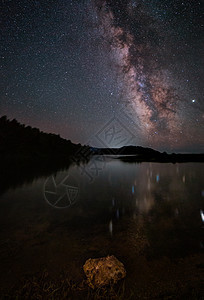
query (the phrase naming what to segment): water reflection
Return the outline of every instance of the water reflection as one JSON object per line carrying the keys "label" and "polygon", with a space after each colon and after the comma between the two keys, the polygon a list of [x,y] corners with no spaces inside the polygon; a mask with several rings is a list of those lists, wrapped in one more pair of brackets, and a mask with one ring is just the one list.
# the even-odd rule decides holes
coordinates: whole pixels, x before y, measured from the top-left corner
{"label": "water reflection", "polygon": [[72,175],[71,176],[67,170],[67,174],[65,176],[61,177],[61,173],[56,174],[58,175],[53,176],[53,175],[47,178],[44,184],[43,193],[44,191],[44,197],[48,204],[55,208],[60,208],[62,209],[67,208],[74,204],[77,200],[79,192],[79,189],[77,181]]}
{"label": "water reflection", "polygon": [[[87,258],[104,256],[110,254],[114,254],[123,260],[127,266],[129,274],[138,278],[133,265],[141,261],[167,258],[183,258],[188,255],[196,254],[203,250],[203,199],[202,164],[191,163],[177,164],[144,163],[138,164],[132,164],[109,158],[105,160],[97,161],[97,173],[91,168],[96,165],[90,161],[86,166],[78,165],[71,165],[69,169],[37,178],[33,182],[27,183],[14,189],[11,188],[0,197],[1,208],[0,213],[1,227],[0,238],[1,246],[0,257],[2,274],[0,280],[14,279],[28,272],[35,272],[45,267],[51,269],[57,270],[65,265],[69,267],[70,273],[79,276],[76,270],[76,266],[81,266]],[[69,208],[55,209],[64,197],[69,200]],[[49,192],[49,196],[55,197],[47,202],[44,197],[44,191]],[[71,193],[76,191],[77,186],[77,201],[72,201]],[[91,172],[92,179],[83,171],[84,167]],[[68,182],[71,177],[75,178],[75,182]]]}
{"label": "water reflection", "polygon": [[200,210],[200,213],[202,222],[204,222],[204,211],[202,210]]}

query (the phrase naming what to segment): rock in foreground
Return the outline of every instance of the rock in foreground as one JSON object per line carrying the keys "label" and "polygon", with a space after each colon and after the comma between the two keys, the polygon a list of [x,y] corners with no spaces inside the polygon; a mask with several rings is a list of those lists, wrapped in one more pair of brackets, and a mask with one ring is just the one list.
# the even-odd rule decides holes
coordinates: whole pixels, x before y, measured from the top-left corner
{"label": "rock in foreground", "polygon": [[124,266],[116,257],[112,255],[112,256],[103,257],[103,258],[92,259],[88,259],[85,263],[83,267],[85,274],[86,274],[88,283],[90,287],[95,288],[110,284],[111,283],[115,283],[126,276],[126,272]]}

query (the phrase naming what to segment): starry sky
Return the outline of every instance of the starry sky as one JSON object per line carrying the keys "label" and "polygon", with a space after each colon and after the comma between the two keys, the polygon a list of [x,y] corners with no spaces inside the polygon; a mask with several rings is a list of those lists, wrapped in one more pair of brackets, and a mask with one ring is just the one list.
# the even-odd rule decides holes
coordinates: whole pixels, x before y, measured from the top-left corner
{"label": "starry sky", "polygon": [[10,119],[14,118],[23,123],[39,128],[44,131],[55,133],[76,143],[88,144],[99,147],[117,147],[130,144],[150,147],[167,151],[204,152],[204,46],[204,1],[190,0],[183,1],[151,0],[36,0],[1,0],[1,63],[0,116],[7,115]]}

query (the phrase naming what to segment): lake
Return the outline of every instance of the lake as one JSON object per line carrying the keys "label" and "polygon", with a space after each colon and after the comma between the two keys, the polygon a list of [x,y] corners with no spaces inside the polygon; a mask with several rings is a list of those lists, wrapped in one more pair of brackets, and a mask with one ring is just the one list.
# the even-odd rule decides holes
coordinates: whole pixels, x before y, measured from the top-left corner
{"label": "lake", "polygon": [[112,157],[95,156],[87,164],[73,165],[67,170],[59,171],[47,177],[43,176],[24,183],[20,186],[8,188],[0,197],[0,229],[0,280],[2,289],[9,289],[13,286],[18,285],[21,280],[46,270],[53,279],[58,278],[63,270],[67,271],[69,279],[78,282],[84,279],[82,266],[88,258],[96,258],[114,254],[125,266],[127,273],[125,281],[127,291],[131,293],[133,298],[152,299],[160,297],[163,299],[169,295],[175,296],[182,291],[182,295],[201,293],[201,281],[204,263],[203,257],[204,241],[203,237],[204,225],[203,215],[204,203],[203,163],[168,164],[156,163],[126,163]]}

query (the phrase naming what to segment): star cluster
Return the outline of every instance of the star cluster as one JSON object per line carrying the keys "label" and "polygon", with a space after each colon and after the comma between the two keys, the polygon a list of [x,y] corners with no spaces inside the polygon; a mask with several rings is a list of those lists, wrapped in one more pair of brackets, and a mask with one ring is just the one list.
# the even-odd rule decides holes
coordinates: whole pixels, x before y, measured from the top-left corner
{"label": "star cluster", "polygon": [[101,146],[97,141],[90,139],[111,119],[115,116],[134,134],[133,144],[153,147],[157,149],[191,151],[199,152],[203,150],[203,122],[204,118],[203,89],[204,70],[203,61],[203,5],[201,1],[189,1],[99,0],[69,1],[61,0],[41,1],[12,1],[2,1],[2,16],[1,30],[2,34],[1,53],[1,88],[0,113],[45,131],[58,133],[62,136],[77,142],[85,143],[89,141],[95,146]]}

